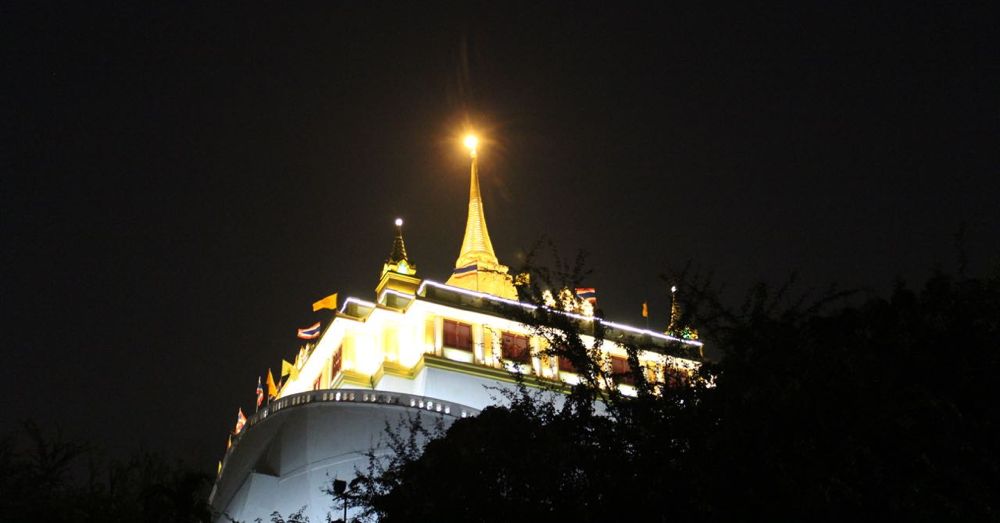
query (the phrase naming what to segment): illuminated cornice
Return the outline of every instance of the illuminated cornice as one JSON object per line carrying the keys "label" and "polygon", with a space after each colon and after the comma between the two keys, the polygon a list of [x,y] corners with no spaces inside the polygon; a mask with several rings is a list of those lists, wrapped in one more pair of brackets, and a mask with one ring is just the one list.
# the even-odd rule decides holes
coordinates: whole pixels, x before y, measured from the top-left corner
{"label": "illuminated cornice", "polygon": [[[363,320],[369,316],[372,310],[376,308],[376,304],[368,301],[352,297],[348,297],[344,302],[339,310],[336,317],[341,318],[355,320]],[[368,309],[368,312],[362,315],[358,315],[346,312],[351,308],[351,305],[359,306]]]}
{"label": "illuminated cornice", "polygon": [[[703,343],[699,341],[682,339],[646,329],[642,329],[619,323],[559,310],[546,307],[546,310],[583,321],[591,321],[598,322],[606,326],[620,330],[650,337],[666,341],[675,342],[691,346],[702,347]],[[423,295],[427,286],[438,288],[482,299],[519,307],[529,310],[536,310],[539,306],[484,293],[439,283],[431,280],[423,280],[417,291],[417,295]]]}
{"label": "illuminated cornice", "polygon": [[337,312],[344,313],[347,307],[351,303],[356,303],[365,307],[374,308],[376,304],[368,301],[352,297],[348,297],[344,302],[341,309]]}
{"label": "illuminated cornice", "polygon": [[[423,280],[417,289],[415,296],[390,289],[383,289],[378,296],[378,304],[384,304],[387,295],[392,295],[409,300],[424,298],[428,286],[500,304],[518,307],[530,311],[536,310],[540,306],[504,298],[494,295],[439,283],[432,280]],[[584,322],[598,322],[607,327],[642,336],[647,336],[662,341],[679,343],[688,346],[702,348],[704,344],[700,341],[683,339],[647,329],[640,328],[591,316],[583,315],[551,308],[545,307],[547,311],[555,313]],[[353,297],[349,297],[344,302],[339,312],[349,320],[360,317],[347,314],[346,311],[351,303],[370,309],[377,309],[377,304]]]}
{"label": "illuminated cornice", "polygon": [[386,288],[381,291],[377,297],[377,301],[379,305],[385,305],[385,298],[389,295],[400,297],[400,298],[412,301],[417,297],[413,294],[409,294]]}

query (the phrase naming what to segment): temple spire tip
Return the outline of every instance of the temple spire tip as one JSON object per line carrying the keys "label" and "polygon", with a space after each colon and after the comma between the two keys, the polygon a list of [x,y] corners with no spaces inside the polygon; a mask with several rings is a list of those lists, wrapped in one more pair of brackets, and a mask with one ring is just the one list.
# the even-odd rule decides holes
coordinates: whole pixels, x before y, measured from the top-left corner
{"label": "temple spire tip", "polygon": [[394,222],[396,230],[392,250],[384,266],[383,273],[390,271],[410,275],[416,273],[416,267],[409,261],[403,236],[402,229],[403,222],[402,218],[396,218]]}

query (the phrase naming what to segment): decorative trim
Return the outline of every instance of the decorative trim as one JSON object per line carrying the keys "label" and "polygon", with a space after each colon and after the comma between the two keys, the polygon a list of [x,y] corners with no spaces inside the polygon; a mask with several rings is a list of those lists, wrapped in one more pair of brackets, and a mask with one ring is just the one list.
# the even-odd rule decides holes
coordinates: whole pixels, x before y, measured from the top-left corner
{"label": "decorative trim", "polygon": [[[422,359],[423,366],[456,372],[477,377],[509,383],[518,383],[514,374],[506,369],[486,366],[482,364],[460,362],[426,353]],[[542,388],[567,393],[571,392],[571,386],[554,378],[548,379],[530,374],[523,374],[521,381],[526,385],[536,388]]]}
{"label": "decorative trim", "polygon": [[477,264],[474,264],[459,268],[453,269],[452,274],[455,275],[461,275],[467,273],[473,272],[477,270]]}

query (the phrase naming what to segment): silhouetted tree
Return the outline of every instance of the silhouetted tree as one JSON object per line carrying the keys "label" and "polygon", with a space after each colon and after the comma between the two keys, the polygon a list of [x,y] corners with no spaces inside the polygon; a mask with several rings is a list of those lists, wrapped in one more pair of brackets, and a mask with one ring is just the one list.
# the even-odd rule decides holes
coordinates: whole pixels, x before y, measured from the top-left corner
{"label": "silhouetted tree", "polygon": [[725,357],[711,368],[717,386],[699,407],[713,424],[704,429],[695,451],[706,467],[695,472],[714,470],[725,472],[698,480],[722,495],[713,510],[727,518],[748,514],[784,518],[876,516],[895,519],[997,517],[995,495],[998,491],[997,408],[989,398],[995,397],[1000,341],[1000,292],[997,279],[956,279],[936,271],[919,292],[899,284],[888,299],[872,298],[855,307],[841,307],[828,314],[823,307],[791,304],[783,296],[760,287],[736,314],[714,306],[712,331]]}
{"label": "silhouetted tree", "polygon": [[7,522],[181,522],[190,523],[210,521],[211,515],[207,501],[210,476],[169,461],[158,455],[139,451],[125,461],[107,459],[90,446],[67,440],[58,432],[48,435],[33,422],[26,422],[20,431],[7,435],[0,446],[0,521]]}
{"label": "silhouetted tree", "polygon": [[[830,293],[815,301],[793,298],[788,288],[756,287],[741,307],[722,306],[711,286],[696,277],[680,283],[691,300],[687,312],[723,357],[702,367],[699,378],[682,388],[656,386],[635,370],[638,397],[619,396],[606,382],[612,379],[595,360],[595,348],[579,339],[586,326],[539,308],[523,321],[548,338],[551,353],[570,358],[585,376],[559,408],[525,389],[509,397],[509,406],[488,407],[477,417],[457,421],[440,438],[429,441],[397,439],[396,456],[364,472],[354,499],[383,521],[479,521],[548,520],[603,521],[636,518],[656,520],[835,519],[869,517],[896,519],[998,519],[996,492],[1000,492],[996,395],[1000,341],[1000,279],[955,278],[936,271],[919,291],[898,285],[889,298],[872,297],[851,305],[843,293]],[[540,286],[580,272],[564,268],[532,280]],[[635,365],[636,347],[627,347]]]}

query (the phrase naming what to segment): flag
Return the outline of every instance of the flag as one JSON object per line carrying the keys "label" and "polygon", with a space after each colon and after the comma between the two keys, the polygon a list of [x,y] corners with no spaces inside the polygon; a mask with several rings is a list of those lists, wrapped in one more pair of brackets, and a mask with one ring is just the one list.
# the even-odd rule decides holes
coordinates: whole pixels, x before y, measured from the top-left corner
{"label": "flag", "polygon": [[241,407],[238,412],[238,415],[234,433],[239,434],[243,428],[246,422],[246,418],[242,411]]}
{"label": "flag", "polygon": [[221,459],[218,463],[217,474],[217,476],[221,475],[222,469],[222,462]]}
{"label": "flag", "polygon": [[230,434],[227,439],[227,450],[231,448],[232,444],[232,435]]}
{"label": "flag", "polygon": [[292,364],[282,359],[282,369],[281,376],[290,375],[291,379],[295,380],[298,376],[298,369]]}
{"label": "flag", "polygon": [[261,379],[262,378],[258,377],[258,383],[256,391],[256,405],[258,409],[263,402],[264,398],[264,391],[262,385]]}
{"label": "flag", "polygon": [[647,302],[643,302],[642,307],[642,315],[644,318],[648,318],[648,306]]}
{"label": "flag", "polygon": [[269,398],[276,397],[278,392],[272,374],[271,369],[268,369],[267,380],[267,393]]}
{"label": "flag", "polygon": [[312,304],[313,313],[323,309],[336,310],[337,308],[337,303],[338,295],[339,294],[335,293]]}
{"label": "flag", "polygon": [[576,295],[581,299],[589,302],[593,305],[596,305],[596,288],[576,288]]}
{"label": "flag", "polygon": [[320,322],[316,322],[315,324],[309,327],[305,328],[299,328],[297,334],[298,338],[305,339],[315,339],[319,337],[320,333]]}

